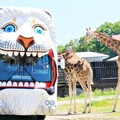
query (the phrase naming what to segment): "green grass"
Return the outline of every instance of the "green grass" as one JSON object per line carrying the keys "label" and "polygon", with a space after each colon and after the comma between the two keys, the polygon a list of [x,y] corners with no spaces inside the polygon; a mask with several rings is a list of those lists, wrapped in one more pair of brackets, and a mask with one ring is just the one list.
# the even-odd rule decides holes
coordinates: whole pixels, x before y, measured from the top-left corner
{"label": "green grass", "polygon": [[108,95],[106,96],[111,95],[115,95],[115,89],[109,88],[111,89],[104,89],[103,91],[99,89],[96,89],[93,94],[93,96],[104,96]]}
{"label": "green grass", "polygon": [[[120,100],[118,100],[117,105],[117,107],[118,111],[113,113],[111,112],[113,107],[114,101],[114,99],[105,99],[107,100],[93,101],[92,104],[92,113],[97,114],[101,113],[103,115],[106,117],[119,117],[120,119]],[[95,90],[93,93],[93,98],[99,96],[112,96],[110,95],[114,96],[115,94],[115,90],[113,89],[109,89],[107,90],[102,91],[100,90]],[[60,98],[59,96],[58,101],[58,102],[61,101],[68,100],[68,104],[63,104],[58,106],[58,111],[64,112],[64,113],[66,112],[67,113],[69,109],[69,98],[68,96],[64,98]],[[82,113],[84,106],[85,105],[81,103],[77,103],[77,111],[81,113]],[[82,99],[84,99],[84,95],[82,94],[78,96],[77,95],[77,100]]]}
{"label": "green grass", "polygon": [[[120,117],[120,103],[119,99],[117,105],[118,111],[113,113],[111,112],[113,107],[114,100],[112,99],[107,99],[109,100],[104,100],[92,102],[92,113],[97,114],[102,113],[100,114],[104,114],[105,117]],[[69,104],[62,104],[64,105],[59,105],[58,107],[58,111],[60,111],[64,113],[67,113],[69,109]],[[83,112],[84,104],[81,104],[77,103],[77,111],[82,113]]]}
{"label": "green grass", "polygon": [[[108,95],[106,96],[111,95],[115,95],[115,89],[109,88],[111,89],[104,89],[103,91],[99,89],[97,89],[93,92],[92,96],[95,97],[100,96],[104,96]],[[65,96],[64,98],[60,97],[58,97],[58,101],[60,101],[69,100],[69,96]],[[80,98],[84,98],[84,94],[81,94],[78,96],[75,97],[79,99]]]}

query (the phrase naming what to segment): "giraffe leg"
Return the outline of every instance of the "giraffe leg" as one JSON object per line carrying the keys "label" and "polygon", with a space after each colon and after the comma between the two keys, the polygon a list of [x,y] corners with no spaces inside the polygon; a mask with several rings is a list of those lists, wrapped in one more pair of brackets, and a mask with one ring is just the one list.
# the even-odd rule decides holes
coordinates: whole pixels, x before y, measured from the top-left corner
{"label": "giraffe leg", "polygon": [[112,112],[116,112],[116,106],[118,98],[118,96],[119,88],[120,88],[117,84],[116,90],[115,99],[113,108]]}
{"label": "giraffe leg", "polygon": [[76,108],[76,80],[73,85],[73,91],[74,103],[74,113],[77,113]]}
{"label": "giraffe leg", "polygon": [[72,114],[72,83],[70,82],[68,83],[69,89],[69,91],[70,103],[68,114]]}
{"label": "giraffe leg", "polygon": [[89,109],[88,113],[92,112],[91,111],[91,104],[92,92],[91,84],[92,82],[92,77],[91,75],[88,79],[88,89],[89,101]]}
{"label": "giraffe leg", "polygon": [[86,112],[87,106],[87,92],[85,90],[84,94],[84,98],[85,102],[84,103],[84,107],[83,114],[87,113]]}
{"label": "giraffe leg", "polygon": [[84,101],[85,99],[84,105],[84,109],[83,114],[86,113],[87,105],[87,88],[86,84],[83,80],[79,80],[79,84],[80,84],[83,90],[84,94]]}
{"label": "giraffe leg", "polygon": [[88,113],[91,113],[91,101],[92,95],[91,88],[91,84],[88,88],[89,98],[89,109]]}
{"label": "giraffe leg", "polygon": [[115,99],[113,108],[112,112],[116,112],[116,106],[118,98],[119,91],[120,87],[120,76],[119,78],[120,74],[118,77],[118,81],[116,89]]}
{"label": "giraffe leg", "polygon": [[116,112],[116,106],[118,98],[119,91],[120,87],[120,64],[119,66],[120,60],[120,56],[117,61],[118,69],[118,81],[116,89],[115,99],[113,108],[112,112]]}

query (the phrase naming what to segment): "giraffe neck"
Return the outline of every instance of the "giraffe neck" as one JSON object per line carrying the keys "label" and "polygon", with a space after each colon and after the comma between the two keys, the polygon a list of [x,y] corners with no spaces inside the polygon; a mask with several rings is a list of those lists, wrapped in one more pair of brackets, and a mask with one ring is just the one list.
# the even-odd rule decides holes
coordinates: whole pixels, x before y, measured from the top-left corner
{"label": "giraffe neck", "polygon": [[120,55],[120,49],[119,48],[120,44],[120,40],[113,39],[113,38],[106,35],[102,33],[95,31],[94,33],[97,40],[108,47],[109,48],[111,49],[115,52]]}

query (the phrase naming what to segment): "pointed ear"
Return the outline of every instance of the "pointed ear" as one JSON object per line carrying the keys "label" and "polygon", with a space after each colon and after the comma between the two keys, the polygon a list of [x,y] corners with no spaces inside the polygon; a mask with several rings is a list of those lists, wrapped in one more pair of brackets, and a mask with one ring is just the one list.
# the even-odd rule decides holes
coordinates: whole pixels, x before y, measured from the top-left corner
{"label": "pointed ear", "polygon": [[89,27],[89,30],[91,30],[91,27]]}
{"label": "pointed ear", "polygon": [[50,16],[51,20],[53,18],[51,13],[47,10],[43,9],[45,13],[46,13]]}
{"label": "pointed ear", "polygon": [[88,28],[85,29],[88,31]]}

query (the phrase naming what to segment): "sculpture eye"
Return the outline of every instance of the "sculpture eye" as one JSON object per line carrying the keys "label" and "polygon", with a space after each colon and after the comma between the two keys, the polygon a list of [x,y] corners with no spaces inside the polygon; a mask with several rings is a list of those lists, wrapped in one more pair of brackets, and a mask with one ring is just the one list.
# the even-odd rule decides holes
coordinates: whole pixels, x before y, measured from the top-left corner
{"label": "sculpture eye", "polygon": [[9,24],[7,25],[3,28],[5,32],[15,32],[16,31],[15,26],[16,25]]}
{"label": "sculpture eye", "polygon": [[34,29],[35,32],[39,34],[43,34],[44,30],[43,28],[39,26],[35,26]]}

